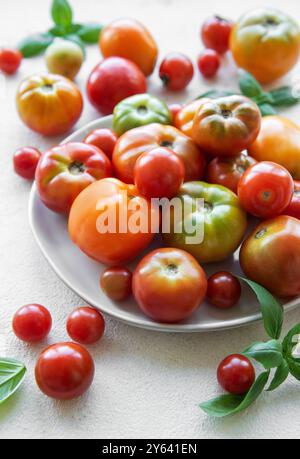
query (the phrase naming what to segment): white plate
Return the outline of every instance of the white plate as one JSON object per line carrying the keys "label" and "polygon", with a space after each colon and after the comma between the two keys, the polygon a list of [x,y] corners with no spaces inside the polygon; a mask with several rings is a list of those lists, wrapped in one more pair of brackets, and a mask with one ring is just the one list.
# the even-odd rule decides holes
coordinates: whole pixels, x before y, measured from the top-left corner
{"label": "white plate", "polygon": [[[99,287],[99,278],[104,266],[88,258],[70,241],[67,231],[67,219],[48,210],[40,201],[34,183],[31,193],[29,207],[29,217],[32,230],[36,240],[42,252],[54,270],[64,283],[87,302],[110,316],[134,326],[160,331],[177,332],[202,332],[213,331],[238,327],[262,319],[259,310],[259,306],[253,294],[248,288],[244,287],[242,297],[238,305],[234,308],[226,311],[222,311],[205,304],[186,321],[173,325],[162,324],[154,322],[145,316],[138,308],[133,299],[123,303],[114,303],[106,297]],[[96,128],[112,127],[112,117],[110,116],[95,121],[71,135],[64,141],[82,141],[88,132]],[[237,254],[225,262],[205,267],[208,274],[221,270],[228,270],[237,274],[241,274]],[[291,310],[300,304],[300,298],[285,304],[285,310]]]}

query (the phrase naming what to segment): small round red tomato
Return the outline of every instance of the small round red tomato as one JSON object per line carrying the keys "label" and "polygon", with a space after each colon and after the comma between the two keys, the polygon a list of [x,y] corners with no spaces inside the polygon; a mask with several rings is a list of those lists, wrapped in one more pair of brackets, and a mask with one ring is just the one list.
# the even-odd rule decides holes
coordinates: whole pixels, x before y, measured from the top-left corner
{"label": "small round red tomato", "polygon": [[85,138],[83,142],[87,144],[96,146],[106,154],[111,160],[112,154],[118,138],[113,130],[105,128],[97,129],[90,132]]}
{"label": "small round red tomato", "polygon": [[69,316],[67,320],[67,326],[66,324],[67,331],[71,339],[82,344],[93,344],[100,340],[104,334],[105,326],[105,322],[103,317],[101,313],[95,309],[91,307],[80,307],[72,312]]}
{"label": "small round red tomato", "polygon": [[249,391],[253,384],[255,380],[255,371],[253,366],[249,359],[242,355],[237,354],[233,354],[224,359],[220,364],[217,371],[217,378],[220,385],[223,389],[232,394],[237,395],[242,395]]}
{"label": "small round red tomato", "polygon": [[300,219],[300,181],[294,181],[294,190],[292,199],[290,203],[283,213],[286,215],[299,219]]}
{"label": "small round red tomato", "polygon": [[221,61],[219,56],[216,51],[215,51],[211,49],[207,49],[200,55],[197,62],[200,73],[206,78],[213,78],[216,74],[220,66]]}
{"label": "small round red tomato", "polygon": [[105,115],[111,114],[115,106],[122,100],[133,95],[147,92],[147,83],[145,75],[142,72],[132,61],[119,57],[111,57],[104,60],[94,68],[88,80],[87,87],[87,93],[90,101],[99,111]]}
{"label": "small round red tomato", "polygon": [[24,147],[19,149],[14,153],[13,160],[14,169],[17,174],[26,179],[33,180],[35,176],[35,172],[41,155],[40,151],[35,148],[31,147]]}
{"label": "small round red tomato", "polygon": [[177,115],[181,110],[184,107],[180,104],[174,103],[175,104],[170,104],[168,107],[170,112],[172,116],[172,124],[174,124],[175,119]]}
{"label": "small round red tomato", "polygon": [[184,89],[189,84],[193,77],[194,73],[194,68],[192,63],[190,59],[185,55],[181,53],[169,53],[162,62],[159,69],[159,76],[163,83],[168,89],[176,91]]}
{"label": "small round red tomato", "polygon": [[222,271],[214,274],[208,278],[207,298],[210,303],[218,308],[223,309],[227,309],[232,307],[236,305],[239,300],[241,296],[241,286],[239,280],[229,272]]}
{"label": "small round red tomato", "polygon": [[0,70],[9,75],[13,74],[17,71],[21,64],[22,59],[22,55],[19,50],[5,48],[1,48],[0,51]]}
{"label": "small round red tomato", "polygon": [[130,270],[125,267],[117,266],[106,269],[102,274],[100,278],[100,285],[102,289],[109,298],[115,301],[123,301],[130,297],[132,293],[132,274]]}
{"label": "small round red tomato", "polygon": [[31,343],[40,341],[44,339],[49,333],[51,329],[52,323],[52,319],[50,313],[44,306],[37,304],[29,304],[20,308],[14,315],[12,324],[14,333],[17,337],[23,341]]}
{"label": "small round red tomato", "polygon": [[53,398],[63,400],[77,398],[87,391],[92,383],[94,376],[94,363],[92,358],[88,351],[78,344],[67,342],[54,344],[48,347],[41,353],[37,362],[35,370],[36,381],[41,391],[46,395]]}
{"label": "small round red tomato", "polygon": [[134,170],[134,181],[137,188],[142,195],[148,198],[161,198],[165,197],[170,199],[176,195],[184,180],[185,172],[183,161],[171,150],[164,147],[160,147],[143,154],[137,159]]}
{"label": "small round red tomato", "polygon": [[204,271],[193,256],[182,250],[170,248],[163,248],[152,251],[142,259],[136,268],[133,277],[133,294],[141,310],[148,316],[154,320],[160,322],[173,323],[178,322],[187,318],[198,308],[205,298],[207,287],[207,283],[206,276]]}
{"label": "small round red tomato", "polygon": [[226,52],[229,48],[229,41],[230,35],[233,25],[232,21],[226,19],[218,16],[214,16],[207,19],[204,23],[201,30],[201,37],[205,47],[215,50],[217,53],[222,54]]}
{"label": "small round red tomato", "polygon": [[238,195],[241,203],[245,210],[256,217],[265,219],[275,217],[283,213],[291,201],[293,195],[294,183],[291,175],[285,168],[275,163],[264,161],[251,166],[243,175],[240,180],[238,186]]}

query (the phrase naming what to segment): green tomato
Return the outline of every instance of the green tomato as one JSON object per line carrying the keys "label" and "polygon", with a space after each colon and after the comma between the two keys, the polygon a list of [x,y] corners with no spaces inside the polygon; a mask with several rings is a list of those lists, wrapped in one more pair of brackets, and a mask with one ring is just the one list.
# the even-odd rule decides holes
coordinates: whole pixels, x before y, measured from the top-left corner
{"label": "green tomato", "polygon": [[146,94],[138,94],[123,100],[115,107],[113,117],[113,128],[118,136],[131,129],[153,123],[158,123],[167,125],[171,123],[171,114],[166,103],[156,97]]}
{"label": "green tomato", "polygon": [[238,197],[231,191],[223,186],[213,185],[198,181],[184,183],[177,197],[181,200],[181,208],[180,212],[176,211],[177,207],[171,207],[170,212],[170,231],[165,232],[164,224],[166,223],[165,218],[169,216],[163,211],[163,226],[162,226],[164,242],[169,246],[185,250],[191,254],[201,263],[217,262],[222,261],[234,253],[240,244],[247,228],[247,215],[240,205]]}

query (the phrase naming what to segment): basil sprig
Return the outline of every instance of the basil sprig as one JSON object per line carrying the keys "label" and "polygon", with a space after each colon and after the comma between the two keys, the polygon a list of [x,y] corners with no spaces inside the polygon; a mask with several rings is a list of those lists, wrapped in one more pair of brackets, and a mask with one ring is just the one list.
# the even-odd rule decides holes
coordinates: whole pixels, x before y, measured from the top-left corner
{"label": "basil sprig", "polygon": [[20,362],[16,360],[12,359],[2,358],[0,356],[0,405],[12,395],[15,393],[22,383],[25,376],[26,371],[26,367]]}

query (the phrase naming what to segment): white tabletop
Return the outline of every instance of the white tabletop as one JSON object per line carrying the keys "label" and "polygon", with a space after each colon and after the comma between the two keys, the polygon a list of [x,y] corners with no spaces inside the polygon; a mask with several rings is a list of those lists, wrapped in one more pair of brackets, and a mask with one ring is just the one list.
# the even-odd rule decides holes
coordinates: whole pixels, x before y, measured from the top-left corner
{"label": "white tabletop", "polygon": [[[37,356],[47,343],[30,346],[17,340],[11,330],[11,318],[17,307],[30,302],[38,302],[48,307],[53,315],[54,325],[48,343],[66,340],[65,323],[68,313],[83,303],[54,274],[37,247],[29,227],[27,212],[30,184],[16,176],[12,170],[12,157],[14,150],[21,146],[32,145],[44,150],[55,143],[31,132],[23,125],[16,114],[14,98],[17,85],[22,77],[46,69],[42,58],[25,60],[17,75],[5,79],[1,76],[0,111],[0,147],[1,163],[0,186],[0,217],[1,221],[0,264],[1,303],[0,312],[0,355],[17,358],[26,363],[28,370],[26,380],[17,394],[0,407],[0,438],[271,438],[300,438],[300,396],[299,383],[290,379],[274,393],[265,395],[247,412],[225,420],[210,420],[198,407],[198,403],[219,394],[215,375],[218,362],[228,354],[240,351],[254,340],[266,339],[261,322],[241,329],[209,334],[161,334],[130,327],[108,318],[105,338],[97,345],[89,348],[96,362],[96,378],[90,391],[78,400],[62,403],[47,398],[38,389],[34,380],[34,367]],[[206,16],[217,13],[236,19],[245,10],[264,3],[257,0],[200,1],[193,0],[71,0],[77,20],[84,23],[93,20],[106,23],[117,17],[131,16],[141,20],[150,28],[159,43],[161,55],[172,50],[186,52],[194,61],[202,46],[199,39],[199,27]],[[0,45],[13,45],[30,33],[46,30],[50,25],[49,6],[51,0],[9,0],[1,10]],[[197,73],[188,91],[173,96],[161,90],[157,75],[150,78],[149,90],[164,97],[168,101],[188,101],[208,87]],[[100,59],[98,47],[88,47],[87,59],[77,81],[83,92],[88,72]],[[234,74],[225,64],[215,84],[219,87],[236,87]],[[83,115],[77,127],[82,126],[99,116],[86,101]],[[289,0],[284,6],[289,13],[300,21],[300,5],[298,0]],[[300,313],[297,309],[286,316],[285,330],[300,320]],[[299,122],[300,107],[287,110],[286,114]],[[280,8],[283,4],[281,0],[272,0],[272,4]]]}

